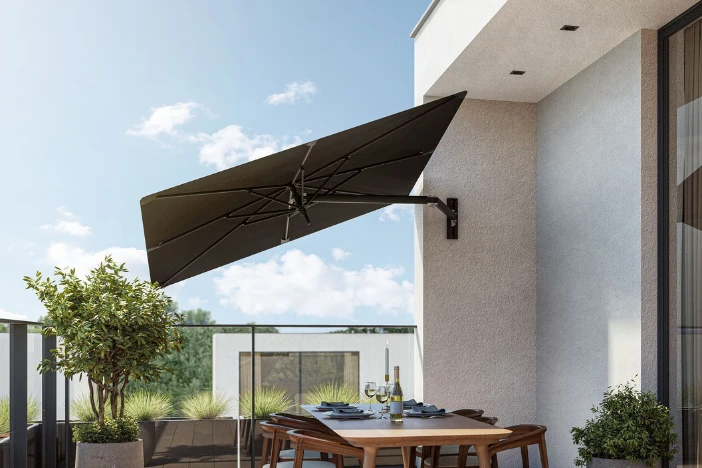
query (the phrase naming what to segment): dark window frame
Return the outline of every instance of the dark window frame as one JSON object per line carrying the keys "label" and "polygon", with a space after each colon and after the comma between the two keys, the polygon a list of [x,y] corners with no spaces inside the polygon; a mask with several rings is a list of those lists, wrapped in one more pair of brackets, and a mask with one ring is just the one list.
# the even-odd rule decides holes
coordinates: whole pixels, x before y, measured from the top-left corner
{"label": "dark window frame", "polygon": [[702,17],[702,0],[658,30],[658,107],[657,112],[658,130],[657,219],[658,250],[657,255],[658,281],[657,294],[658,317],[657,370],[657,392],[660,403],[669,407],[670,399],[670,318],[669,301],[670,297],[669,262],[670,239],[669,232],[670,201],[669,164],[669,81],[669,58],[668,47],[670,37]]}

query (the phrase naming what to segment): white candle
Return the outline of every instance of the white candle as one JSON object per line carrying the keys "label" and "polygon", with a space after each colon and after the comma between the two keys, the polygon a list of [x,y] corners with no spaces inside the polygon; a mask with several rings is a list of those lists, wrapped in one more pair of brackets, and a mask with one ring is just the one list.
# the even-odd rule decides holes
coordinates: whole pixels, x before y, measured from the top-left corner
{"label": "white candle", "polygon": [[385,379],[387,383],[389,380],[389,350],[388,341],[386,341],[385,356]]}

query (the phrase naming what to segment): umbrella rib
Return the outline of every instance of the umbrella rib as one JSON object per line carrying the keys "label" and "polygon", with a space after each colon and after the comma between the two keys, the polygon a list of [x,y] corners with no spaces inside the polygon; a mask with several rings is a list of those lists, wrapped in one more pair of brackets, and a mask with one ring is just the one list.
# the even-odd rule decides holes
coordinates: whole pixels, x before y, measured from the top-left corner
{"label": "umbrella rib", "polygon": [[250,192],[254,190],[281,189],[287,188],[287,185],[281,184],[282,185],[260,186],[249,187],[230,189],[223,189],[206,191],[189,192],[185,193],[167,194],[156,195],[154,199],[160,199],[179,198],[195,196],[222,194],[242,192]]}
{"label": "umbrella rib", "polygon": [[351,156],[347,156],[347,157],[343,159],[333,172],[327,177],[319,188],[312,197],[309,202],[310,204],[314,202],[315,198],[319,195],[321,191],[331,179],[337,175],[342,167],[349,161],[350,157]]}
{"label": "umbrella rib", "polygon": [[170,281],[181,273],[206,254],[213,249],[223,241],[230,235],[242,226],[246,225],[247,221],[253,216],[259,213],[263,209],[273,202],[269,200],[265,202],[262,206],[258,208],[248,217],[218,238],[214,243],[209,246],[203,251],[189,261],[175,272],[173,275],[169,276],[163,284],[163,286],[170,284]]}
{"label": "umbrella rib", "polygon": [[[228,215],[227,218],[229,219],[233,219],[250,217],[257,216],[277,215],[282,214],[289,214],[291,210],[287,209],[280,209],[282,210],[277,210],[255,213],[257,214],[250,214]],[[246,224],[251,224],[250,222]]]}
{"label": "umbrella rib", "polygon": [[[228,218],[235,213],[256,203],[263,201],[260,197],[259,199],[250,202],[222,215],[201,224],[159,243],[158,245],[147,248],[147,253],[161,248],[179,239],[203,228],[218,221]],[[285,192],[285,189],[281,189],[277,191],[277,196]],[[264,204],[263,206],[256,210],[264,209],[267,204]]]}
{"label": "umbrella rib", "polygon": [[[336,175],[343,175],[354,172],[359,171],[363,171],[367,169],[373,168],[404,161],[408,159],[414,158],[422,156],[431,156],[435,150],[431,150],[410,155],[400,157],[381,162],[369,164],[365,166],[361,166],[356,168],[344,170],[337,173]],[[329,176],[319,176],[312,179],[308,179],[307,182],[310,183],[317,182],[324,179]]]}
{"label": "umbrella rib", "polygon": [[325,169],[331,166],[335,163],[345,158],[347,158],[373,144],[381,140],[400,129],[431,112],[440,108],[444,105],[452,101],[452,99],[447,99],[446,101],[421,113],[386,132],[374,138],[353,150],[323,166],[307,175],[312,176]]}
{"label": "umbrella rib", "polygon": [[297,205],[292,204],[287,202],[285,202],[276,198],[276,197],[281,195],[279,194],[275,197],[268,196],[252,190],[248,192],[262,198],[264,198],[284,205],[290,207],[297,208]]}

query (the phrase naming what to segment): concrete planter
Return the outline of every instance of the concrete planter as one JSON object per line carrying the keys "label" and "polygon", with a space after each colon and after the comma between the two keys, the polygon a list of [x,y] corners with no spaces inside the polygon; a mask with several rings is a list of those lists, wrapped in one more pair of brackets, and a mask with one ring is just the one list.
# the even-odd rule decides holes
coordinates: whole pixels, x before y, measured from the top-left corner
{"label": "concrete planter", "polygon": [[591,462],[586,466],[589,468],[650,468],[646,463],[638,461],[617,460],[609,459],[593,458]]}
{"label": "concrete planter", "polygon": [[157,440],[156,433],[156,425],[155,421],[139,421],[139,437],[143,443],[143,450],[144,464],[147,465],[152,458],[155,450]]}
{"label": "concrete planter", "polygon": [[144,461],[143,444],[141,439],[133,442],[104,444],[85,443],[81,442],[77,444],[75,464],[75,468],[144,468]]}

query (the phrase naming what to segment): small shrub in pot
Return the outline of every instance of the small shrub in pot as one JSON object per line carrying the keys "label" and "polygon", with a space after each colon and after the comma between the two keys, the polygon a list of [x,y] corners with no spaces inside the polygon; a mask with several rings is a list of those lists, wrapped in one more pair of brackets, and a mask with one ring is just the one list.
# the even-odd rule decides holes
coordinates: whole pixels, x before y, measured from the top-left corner
{"label": "small shrub in pot", "polygon": [[652,467],[662,458],[672,458],[677,451],[675,447],[677,435],[674,431],[674,424],[667,408],[659,403],[655,394],[651,392],[642,392],[636,389],[633,382],[628,382],[606,392],[600,405],[591,408],[595,418],[587,421],[583,428],[575,427],[571,430],[574,442],[578,446],[578,457],[575,461],[575,466],[589,466],[593,460],[599,463],[603,460],[623,460],[631,462],[640,462]]}

